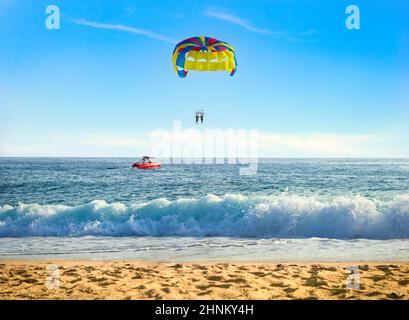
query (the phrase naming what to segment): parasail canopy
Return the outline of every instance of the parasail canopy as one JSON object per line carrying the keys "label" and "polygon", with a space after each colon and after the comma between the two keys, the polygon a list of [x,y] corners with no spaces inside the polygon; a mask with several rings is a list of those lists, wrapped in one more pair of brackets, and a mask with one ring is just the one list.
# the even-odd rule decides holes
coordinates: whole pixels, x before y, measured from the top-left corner
{"label": "parasail canopy", "polygon": [[232,77],[237,70],[237,62],[234,48],[227,43],[210,37],[199,36],[187,39],[177,44],[173,52],[172,60],[175,72],[182,78],[186,77],[189,70],[205,71],[219,71],[224,70],[229,72]]}

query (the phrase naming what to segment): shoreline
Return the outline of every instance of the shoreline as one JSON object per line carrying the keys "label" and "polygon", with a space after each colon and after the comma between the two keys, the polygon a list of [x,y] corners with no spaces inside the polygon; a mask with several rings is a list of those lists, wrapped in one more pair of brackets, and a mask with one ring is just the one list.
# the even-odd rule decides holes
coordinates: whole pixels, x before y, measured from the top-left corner
{"label": "shoreline", "polygon": [[251,264],[255,265],[264,264],[281,264],[285,265],[292,264],[298,264],[309,265],[316,264],[341,265],[362,264],[375,265],[392,264],[409,265],[409,260],[405,259],[401,260],[386,260],[388,259],[380,260],[278,260],[231,260],[227,259],[213,260],[174,260],[134,259],[125,259],[95,258],[90,259],[78,258],[72,258],[30,259],[6,259],[0,258],[0,265],[11,263],[16,264],[20,263],[24,264],[31,263],[89,263],[113,263],[111,262],[120,263],[129,263],[152,264],[217,264],[223,263],[232,264]]}
{"label": "shoreline", "polygon": [[0,299],[177,299],[316,299],[409,299],[409,261],[338,261],[334,262],[318,261],[276,261],[262,262],[248,261],[212,261],[182,262],[135,260],[111,260],[42,259],[44,260],[0,260]]}

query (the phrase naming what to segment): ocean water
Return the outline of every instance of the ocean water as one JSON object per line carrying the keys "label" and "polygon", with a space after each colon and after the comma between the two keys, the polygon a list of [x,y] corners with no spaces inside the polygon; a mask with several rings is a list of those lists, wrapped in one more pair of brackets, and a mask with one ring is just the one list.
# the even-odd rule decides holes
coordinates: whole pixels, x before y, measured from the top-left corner
{"label": "ocean water", "polygon": [[409,159],[260,159],[257,175],[241,176],[238,165],[221,164],[213,165],[185,164],[177,165],[165,164],[161,169],[149,171],[130,169],[133,159],[127,158],[0,158],[0,259],[73,258],[175,260],[289,260],[409,260]]}

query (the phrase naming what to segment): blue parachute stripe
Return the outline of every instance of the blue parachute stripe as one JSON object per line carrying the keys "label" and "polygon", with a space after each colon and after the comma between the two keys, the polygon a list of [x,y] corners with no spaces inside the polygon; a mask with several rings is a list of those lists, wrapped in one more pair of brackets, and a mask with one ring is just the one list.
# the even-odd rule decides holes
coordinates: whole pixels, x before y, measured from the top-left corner
{"label": "blue parachute stripe", "polygon": [[184,68],[185,63],[186,55],[187,52],[191,51],[191,48],[189,47],[185,47],[187,48],[182,49],[179,54],[176,61],[176,66],[181,67],[179,68]]}

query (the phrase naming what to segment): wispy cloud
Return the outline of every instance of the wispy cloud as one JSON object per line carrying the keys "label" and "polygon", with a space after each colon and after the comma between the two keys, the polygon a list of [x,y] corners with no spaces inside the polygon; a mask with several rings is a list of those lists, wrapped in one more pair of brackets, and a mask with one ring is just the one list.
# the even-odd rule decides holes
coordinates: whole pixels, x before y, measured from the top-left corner
{"label": "wispy cloud", "polygon": [[290,36],[285,39],[289,42],[296,43],[313,43],[318,42],[315,40],[301,37],[293,36]]}
{"label": "wispy cloud", "polygon": [[300,42],[317,42],[309,37],[318,34],[316,30],[312,29],[302,32],[296,33],[281,31],[271,31],[267,29],[263,29],[255,27],[251,23],[244,19],[235,15],[228,13],[224,11],[220,11],[212,9],[208,9],[203,12],[203,14],[209,17],[221,20],[237,25],[246,29],[252,32],[267,35],[272,35],[281,37],[286,41],[295,43]]}
{"label": "wispy cloud", "polygon": [[85,20],[72,20],[73,23],[80,25],[99,29],[103,29],[119,31],[126,32],[143,36],[145,36],[152,39],[170,43],[175,44],[176,42],[175,40],[163,35],[153,32],[149,30],[136,28],[123,25],[119,24],[112,24],[93,22]]}
{"label": "wispy cloud", "polygon": [[[408,144],[403,133],[342,134],[326,133],[293,133],[265,132],[259,131],[255,140],[249,139],[237,140],[238,145],[246,150],[256,144],[259,157],[409,157]],[[160,129],[151,131],[129,134],[88,134],[71,136],[55,135],[52,140],[48,136],[41,139],[36,138],[32,141],[18,141],[0,142],[0,156],[132,156],[139,154],[149,154],[161,157],[168,157],[172,154],[170,150],[174,137],[171,130]],[[180,135],[181,140],[174,143],[181,143],[187,151],[196,147],[200,150],[204,150],[200,146],[204,143],[201,131],[193,129],[183,129]],[[156,150],[158,145],[163,147],[163,152],[169,149],[169,153],[161,153]],[[213,133],[218,134],[217,130]]]}
{"label": "wispy cloud", "polygon": [[255,27],[252,25],[247,21],[239,17],[229,13],[214,10],[210,9],[208,9],[203,12],[203,14],[207,16],[232,23],[240,26],[248,30],[256,33],[265,34],[283,34],[280,32],[272,32],[266,29],[262,29]]}
{"label": "wispy cloud", "polygon": [[306,31],[297,33],[297,34],[287,36],[286,39],[287,41],[295,43],[305,43],[310,42],[308,43],[313,43],[318,42],[310,37],[318,33],[316,30],[312,29]]}
{"label": "wispy cloud", "polygon": [[379,146],[384,146],[394,140],[389,136],[385,135],[365,134],[340,134],[318,133],[301,134],[291,133],[281,133],[263,132],[259,134],[259,144],[261,153],[272,155],[293,155],[291,154],[306,156],[371,156],[380,154]]}
{"label": "wispy cloud", "polygon": [[145,135],[126,135],[120,136],[122,135],[102,134],[86,134],[88,135],[80,136],[79,143],[84,145],[98,147],[115,147],[124,148],[131,147],[140,148],[149,146],[149,136]]}
{"label": "wispy cloud", "polygon": [[310,30],[299,33],[300,36],[304,36],[313,35],[318,33],[316,30],[312,29]]}
{"label": "wispy cloud", "polygon": [[[258,151],[258,155],[262,157],[378,157],[396,155],[400,154],[390,146],[399,145],[397,137],[386,134],[342,134],[320,133],[293,133],[265,132],[259,131],[254,139],[239,139],[235,141],[237,147],[241,147],[243,151],[256,147]],[[184,129],[181,134],[181,143],[185,146],[200,146],[204,143],[203,138],[199,131]],[[178,143],[171,131],[163,130],[160,136],[163,141],[163,145],[169,146],[175,143]],[[228,143],[225,135],[229,131],[215,130],[213,140],[222,143]],[[233,146],[225,145],[227,150]],[[155,135],[151,131],[150,136]],[[224,156],[219,154],[215,156]],[[162,156],[168,156],[168,154]]]}

